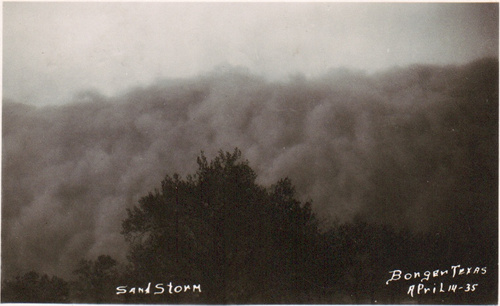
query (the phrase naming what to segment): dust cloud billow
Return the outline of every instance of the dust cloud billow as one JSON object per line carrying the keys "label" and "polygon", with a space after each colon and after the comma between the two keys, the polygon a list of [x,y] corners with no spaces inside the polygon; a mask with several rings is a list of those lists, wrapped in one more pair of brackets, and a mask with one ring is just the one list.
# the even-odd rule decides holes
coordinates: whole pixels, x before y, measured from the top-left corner
{"label": "dust cloud billow", "polygon": [[415,66],[394,69],[370,75],[348,70],[333,70],[322,77],[308,78],[297,75],[285,81],[269,81],[238,69],[218,71],[197,78],[159,81],[150,87],[133,89],[119,96],[106,97],[94,92],[82,92],[68,105],[36,107],[10,101],[3,102],[2,247],[2,271],[5,278],[33,269],[41,272],[69,277],[79,259],[108,254],[120,260],[125,260],[127,247],[121,234],[121,222],[126,216],[126,208],[135,205],[140,197],[158,187],[165,174],[191,174],[197,169],[196,158],[202,149],[210,159],[221,149],[231,151],[238,146],[258,176],[258,183],[268,186],[283,177],[291,178],[301,199],[313,201],[314,210],[325,223],[340,223],[360,219],[417,231],[454,232],[465,237],[489,239],[495,235],[497,225],[498,59],[484,59],[462,66]]}

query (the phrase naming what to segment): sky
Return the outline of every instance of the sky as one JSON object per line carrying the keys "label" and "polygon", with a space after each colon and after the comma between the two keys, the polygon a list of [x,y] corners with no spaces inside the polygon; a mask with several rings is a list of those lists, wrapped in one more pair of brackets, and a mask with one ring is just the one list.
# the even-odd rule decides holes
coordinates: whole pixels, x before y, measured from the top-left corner
{"label": "sky", "polygon": [[128,247],[119,231],[127,209],[133,207],[143,195],[159,187],[163,176],[177,172],[184,176],[196,172],[196,158],[203,150],[210,159],[220,150],[232,152],[238,146],[258,176],[257,182],[266,187],[285,177],[291,178],[300,201],[312,200],[314,210],[325,225],[352,221],[357,217],[415,231],[447,231],[489,241],[498,223],[498,4],[318,3],[47,3],[3,2],[2,200],[2,276],[10,277],[29,270],[69,277],[78,260],[108,254],[124,263]]}
{"label": "sky", "polygon": [[90,90],[111,96],[137,86],[146,86],[159,79],[192,77],[213,71],[237,67],[270,79],[282,79],[299,74],[311,78],[341,67],[372,72],[416,63],[439,64],[461,64],[486,56],[496,56],[498,48],[498,4],[436,3],[155,3],[140,3],[3,2],[3,97],[34,105],[61,104],[70,102],[77,93]]}

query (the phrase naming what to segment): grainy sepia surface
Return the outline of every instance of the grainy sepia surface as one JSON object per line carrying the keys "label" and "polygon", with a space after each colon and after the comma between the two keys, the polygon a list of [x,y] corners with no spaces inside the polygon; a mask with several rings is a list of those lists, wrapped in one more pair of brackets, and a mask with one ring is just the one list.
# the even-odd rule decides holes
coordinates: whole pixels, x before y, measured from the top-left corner
{"label": "grainy sepia surface", "polygon": [[498,195],[498,4],[433,3],[41,3],[3,2],[2,227],[2,302],[169,303],[308,303],[424,303],[469,304],[497,303]]}

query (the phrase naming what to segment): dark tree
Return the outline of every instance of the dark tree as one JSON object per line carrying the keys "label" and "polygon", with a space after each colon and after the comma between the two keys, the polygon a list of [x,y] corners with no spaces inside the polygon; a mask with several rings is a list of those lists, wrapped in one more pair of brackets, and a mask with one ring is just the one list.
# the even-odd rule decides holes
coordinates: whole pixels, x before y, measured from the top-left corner
{"label": "dark tree", "polygon": [[118,276],[116,268],[117,263],[114,259],[107,255],[100,255],[96,261],[90,260],[81,260],[79,263],[77,269],[73,272],[79,278],[71,285],[72,293],[72,299],[74,302],[93,303],[99,303],[112,302],[115,296],[116,281]]}
{"label": "dark tree", "polygon": [[65,303],[69,302],[69,284],[62,279],[55,276],[50,277],[45,274],[41,275],[37,272],[31,271],[22,276],[18,276],[13,280],[7,280],[2,282],[2,303]]}
{"label": "dark tree", "polygon": [[219,303],[252,302],[293,302],[308,290],[304,280],[312,279],[310,266],[314,264],[313,247],[318,232],[316,219],[309,203],[302,204],[294,198],[294,189],[289,179],[281,180],[269,190],[255,183],[256,174],[241,157],[241,152],[237,149],[232,153],[221,151],[210,163],[203,154],[197,159],[199,171],[183,180],[177,175],[167,176],[161,185],[161,190],[157,190],[140,199],[138,206],[128,210],[128,217],[123,223],[123,233],[131,246],[129,259],[133,266],[134,279],[143,284],[150,281],[183,284],[201,284],[202,292],[200,296],[162,296],[170,301],[213,302]]}

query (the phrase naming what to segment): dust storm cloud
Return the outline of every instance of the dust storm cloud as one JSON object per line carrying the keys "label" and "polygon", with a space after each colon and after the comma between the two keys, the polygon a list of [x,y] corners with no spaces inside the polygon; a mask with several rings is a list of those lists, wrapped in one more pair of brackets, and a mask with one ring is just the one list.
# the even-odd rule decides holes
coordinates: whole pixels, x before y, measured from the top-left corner
{"label": "dust storm cloud", "polygon": [[462,66],[432,66],[416,65],[369,75],[349,70],[333,70],[322,77],[308,78],[298,75],[285,81],[269,81],[242,70],[217,71],[197,78],[163,81],[110,98],[94,92],[81,93],[72,103],[60,106],[34,107],[7,100],[3,103],[2,247],[3,277],[33,269],[46,273],[68,276],[79,258],[108,254],[123,261],[127,247],[119,231],[127,208],[135,205],[140,197],[157,187],[164,176],[176,172],[185,175],[196,171],[196,157],[203,150],[210,159],[219,149],[231,151],[238,146],[258,176],[259,183],[267,186],[286,176],[291,178],[302,200],[313,200],[314,210],[324,222],[348,222],[355,218],[420,231],[446,231],[480,239],[490,239],[497,231],[498,63],[497,59],[485,59]]}

